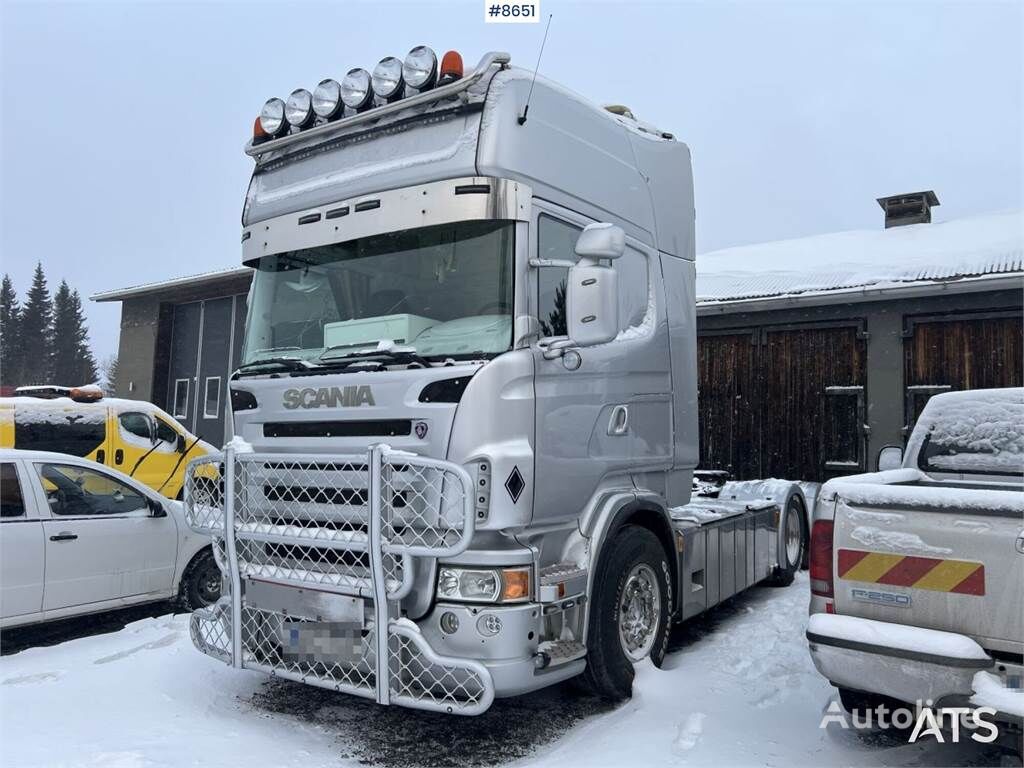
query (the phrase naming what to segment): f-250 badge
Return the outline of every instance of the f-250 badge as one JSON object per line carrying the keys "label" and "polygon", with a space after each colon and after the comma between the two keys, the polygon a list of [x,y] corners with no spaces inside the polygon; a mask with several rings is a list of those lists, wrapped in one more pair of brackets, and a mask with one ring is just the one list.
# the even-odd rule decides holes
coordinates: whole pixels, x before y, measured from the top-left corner
{"label": "f-250 badge", "polygon": [[286,409],[302,408],[306,409],[326,407],[356,407],[365,405],[374,406],[375,402],[370,385],[350,385],[344,387],[289,389],[284,392],[283,399],[283,404]]}

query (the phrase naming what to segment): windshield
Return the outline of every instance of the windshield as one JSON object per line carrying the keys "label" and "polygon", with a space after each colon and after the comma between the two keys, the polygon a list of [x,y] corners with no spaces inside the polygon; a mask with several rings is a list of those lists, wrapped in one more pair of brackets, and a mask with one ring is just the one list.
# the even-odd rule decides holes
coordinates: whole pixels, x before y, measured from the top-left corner
{"label": "windshield", "polygon": [[246,329],[243,365],[270,358],[295,357],[317,362],[378,349],[408,351],[428,359],[492,356],[510,349],[512,338],[512,278],[514,223],[506,221],[472,221],[402,231],[265,257],[259,261],[253,283]]}

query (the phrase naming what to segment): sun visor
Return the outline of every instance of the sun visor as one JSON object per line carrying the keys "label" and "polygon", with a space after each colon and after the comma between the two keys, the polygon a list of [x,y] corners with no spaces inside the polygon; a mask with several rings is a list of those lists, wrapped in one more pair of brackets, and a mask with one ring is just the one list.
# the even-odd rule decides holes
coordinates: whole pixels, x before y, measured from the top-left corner
{"label": "sun visor", "polygon": [[442,113],[418,115],[336,138],[317,146],[297,149],[270,160],[257,168],[252,178],[243,213],[243,226],[281,215],[373,192],[448,178],[475,175],[475,163],[480,124],[480,105],[471,104]]}

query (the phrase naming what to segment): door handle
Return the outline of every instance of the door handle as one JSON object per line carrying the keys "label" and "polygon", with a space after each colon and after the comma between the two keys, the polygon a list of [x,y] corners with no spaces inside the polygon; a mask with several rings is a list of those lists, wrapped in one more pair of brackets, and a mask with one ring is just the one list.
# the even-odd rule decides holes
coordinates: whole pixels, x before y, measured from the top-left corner
{"label": "door handle", "polygon": [[98,449],[96,457],[96,462],[101,464],[105,463],[105,449]]}
{"label": "door handle", "polygon": [[626,434],[628,427],[629,416],[628,415],[628,406],[624,405],[617,405],[612,410],[607,430],[607,434],[611,436],[618,436]]}
{"label": "door handle", "polygon": [[119,465],[123,463],[124,454],[122,449],[116,449],[114,455],[115,464]]}
{"label": "door handle", "polygon": [[69,532],[62,532],[55,535],[50,536],[49,540],[54,542],[59,541],[64,541],[75,540],[79,537],[77,535]]}

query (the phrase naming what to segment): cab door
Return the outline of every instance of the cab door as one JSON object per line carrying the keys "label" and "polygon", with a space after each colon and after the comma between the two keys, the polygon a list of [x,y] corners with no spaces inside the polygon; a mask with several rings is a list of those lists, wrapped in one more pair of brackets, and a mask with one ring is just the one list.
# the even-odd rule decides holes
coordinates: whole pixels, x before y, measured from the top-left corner
{"label": "cab door", "polygon": [[[535,346],[535,448],[534,521],[573,517],[602,482],[633,487],[635,473],[661,474],[663,480],[672,463],[673,420],[668,339],[660,282],[651,278],[660,267],[646,247],[629,237],[625,254],[613,263],[618,275],[620,337],[609,343],[577,349],[583,362],[573,370],[560,359],[544,359],[546,341],[566,334],[565,303],[567,268],[548,266],[537,268],[537,312],[542,338]],[[548,203],[541,203],[536,221],[536,254],[542,260],[576,261],[574,246],[587,219]],[[642,483],[651,482],[652,477],[642,477]],[[659,292],[651,302],[652,291]]]}
{"label": "cab door", "polygon": [[124,411],[115,414],[110,432],[113,436],[112,443],[112,459],[111,466],[156,490],[168,475],[169,467],[173,462],[168,459],[174,452],[174,445],[166,443],[159,438],[156,420],[151,414],[143,411]]}

